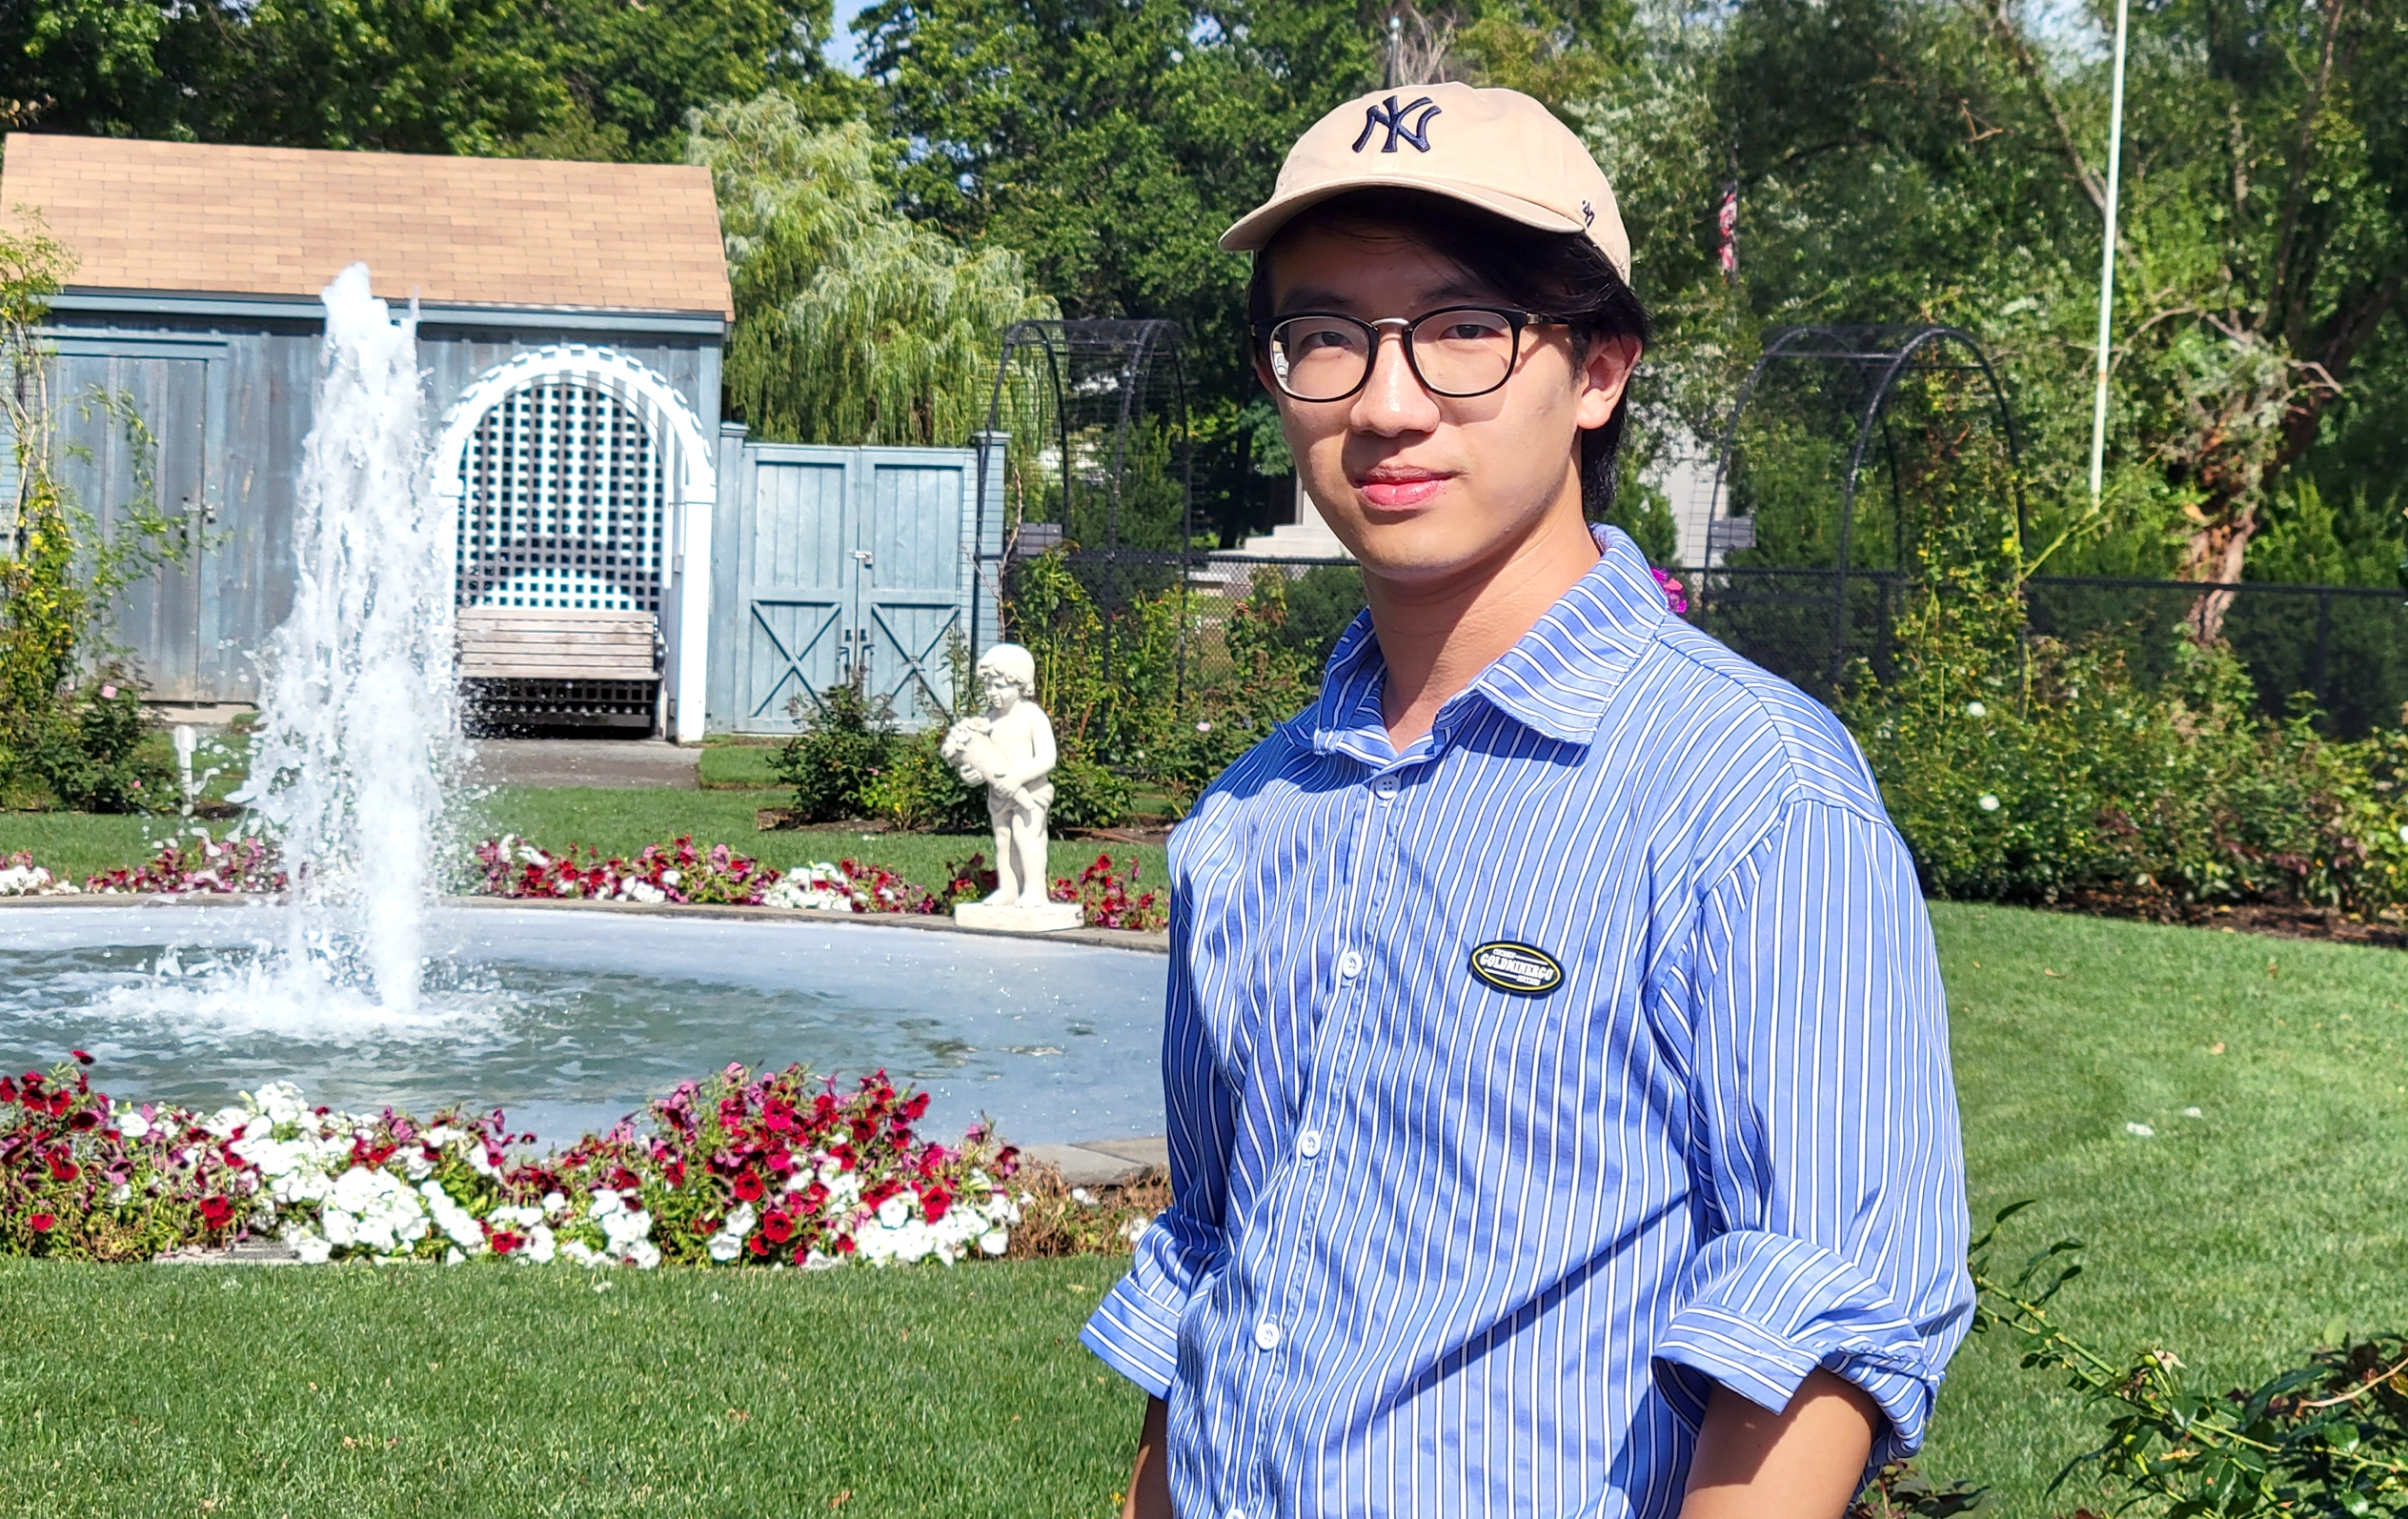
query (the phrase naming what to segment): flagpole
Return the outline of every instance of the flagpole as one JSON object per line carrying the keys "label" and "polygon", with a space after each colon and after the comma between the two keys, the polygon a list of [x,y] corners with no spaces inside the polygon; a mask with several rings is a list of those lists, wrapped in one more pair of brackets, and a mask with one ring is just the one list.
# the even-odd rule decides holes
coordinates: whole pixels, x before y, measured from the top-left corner
{"label": "flagpole", "polygon": [[2101,269],[2094,380],[2094,427],[2089,464],[2089,493],[2095,505],[2102,496],[2104,437],[2108,404],[2113,297],[2119,194],[2120,146],[2123,111],[2129,0],[2117,0],[2115,38],[2114,51],[2110,140],[2105,195],[2105,233]]}

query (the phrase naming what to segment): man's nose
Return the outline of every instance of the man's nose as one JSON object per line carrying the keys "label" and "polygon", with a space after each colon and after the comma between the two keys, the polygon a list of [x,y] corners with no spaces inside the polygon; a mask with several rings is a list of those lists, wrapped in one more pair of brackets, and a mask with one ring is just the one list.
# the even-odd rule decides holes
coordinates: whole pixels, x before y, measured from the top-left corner
{"label": "man's nose", "polygon": [[1406,354],[1405,334],[1392,330],[1379,332],[1369,378],[1357,396],[1350,420],[1357,429],[1383,435],[1432,430],[1440,420],[1438,405],[1414,373]]}

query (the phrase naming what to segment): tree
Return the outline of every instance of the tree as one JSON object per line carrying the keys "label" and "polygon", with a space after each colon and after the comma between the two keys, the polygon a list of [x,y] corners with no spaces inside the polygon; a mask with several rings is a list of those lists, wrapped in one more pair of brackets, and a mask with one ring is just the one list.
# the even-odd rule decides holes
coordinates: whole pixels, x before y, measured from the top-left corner
{"label": "tree", "polygon": [[761,436],[833,443],[959,444],[981,423],[1003,332],[1013,320],[1056,314],[1053,303],[1028,294],[1019,254],[998,247],[966,252],[939,232],[900,217],[877,184],[880,143],[860,121],[814,132],[792,99],[772,91],[750,101],[694,113],[689,158],[713,169],[738,314],[724,354],[725,384],[731,407]]}
{"label": "tree", "polygon": [[832,25],[829,0],[25,0],[0,10],[0,102],[15,126],[83,133],[397,152],[674,159],[683,151],[685,111],[712,100],[748,97],[772,85],[792,91],[814,121],[832,122],[859,109],[866,87],[826,66],[820,50]]}

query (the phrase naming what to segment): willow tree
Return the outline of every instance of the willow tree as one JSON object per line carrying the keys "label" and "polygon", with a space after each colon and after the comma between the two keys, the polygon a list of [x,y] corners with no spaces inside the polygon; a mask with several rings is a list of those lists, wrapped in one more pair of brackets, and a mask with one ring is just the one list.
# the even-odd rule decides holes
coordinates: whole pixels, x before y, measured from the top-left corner
{"label": "willow tree", "polygon": [[900,215],[878,182],[880,141],[860,121],[815,132],[793,102],[773,91],[746,103],[721,105],[691,115],[689,159],[714,171],[737,314],[723,355],[727,400],[758,437],[840,444],[960,444],[981,422],[1003,332],[1016,319],[1057,314],[1052,301],[1030,294],[1019,254],[998,248],[969,250]]}

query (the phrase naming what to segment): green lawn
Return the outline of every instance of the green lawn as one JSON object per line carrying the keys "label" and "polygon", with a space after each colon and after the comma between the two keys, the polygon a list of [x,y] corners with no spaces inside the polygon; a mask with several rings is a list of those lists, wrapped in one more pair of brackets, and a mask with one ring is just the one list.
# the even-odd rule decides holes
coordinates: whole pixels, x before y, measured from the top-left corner
{"label": "green lawn", "polygon": [[[782,805],[790,797],[784,790],[723,789],[703,790],[502,787],[460,802],[457,831],[466,841],[510,831],[555,849],[577,843],[629,856],[644,844],[689,833],[700,843],[724,842],[781,869],[801,863],[847,857],[895,869],[907,880],[928,886],[941,884],[944,861],[962,860],[975,850],[992,855],[992,841],[983,836],[871,834],[840,830],[756,830],[757,810]],[[173,819],[34,813],[0,813],[0,855],[24,849],[54,872],[79,880],[101,869],[137,862],[178,825]],[[1106,846],[1116,859],[1140,858],[1142,884],[1159,884],[1165,880],[1165,853],[1162,846],[1085,843],[1057,839],[1050,847],[1050,866],[1055,875],[1073,875]]]}
{"label": "green lawn", "polygon": [[1096,1262],[1028,1262],[882,1272],[615,1272],[605,1293],[579,1268],[448,1269],[436,1266],[260,1269],[15,1264],[0,1267],[0,1317],[10,1343],[0,1361],[0,1501],[10,1513],[339,1519],[343,1516],[844,1515],[1059,1519],[1117,1514],[1141,1399],[1076,1344],[1076,1329],[1112,1276]]}
{"label": "green lawn", "polygon": [[[18,1266],[0,1272],[0,1318],[17,1337],[0,1363],[0,1474],[57,1486],[69,1511],[192,1512],[210,1494],[260,1513],[272,1473],[294,1513],[454,1511],[437,1499],[476,1489],[483,1513],[695,1511],[775,1501],[799,1512],[852,1486],[864,1513],[933,1512],[955,1493],[949,1512],[1100,1514],[1116,1481],[1133,1400],[1084,1360],[1068,1336],[1110,1268],[1085,1264],[808,1277],[628,1279],[598,1299],[574,1270],[245,1275],[235,1289],[202,1272]],[[2013,1226],[2017,1253],[2071,1234],[2086,1241],[2087,1270],[2059,1302],[2067,1326],[2114,1355],[2162,1345],[2216,1390],[2256,1382],[2340,1325],[2361,1331],[2408,1326],[2408,955],[2002,909],[1934,908],[1953,1006],[1956,1067],[1976,1215],[2024,1196],[2041,1201]],[[2019,1369],[2012,1344],[1976,1339],[1955,1362],[1924,1465],[1997,1489],[2003,1514],[2051,1519],[2089,1495],[2041,1491],[2057,1466],[2091,1442],[2098,1421],[2044,1375]],[[411,1459],[340,1447],[342,1434],[399,1442]],[[576,793],[554,793],[544,817],[576,823]],[[731,1406],[756,1414],[739,1428],[715,1424]]]}
{"label": "green lawn", "polygon": [[[1980,907],[1940,906],[1933,910],[1951,996],[1955,1063],[1976,1218],[2020,1197],[2041,1202],[2011,1226],[2019,1252],[2069,1235],[2087,1241],[2087,1269],[2059,1301],[2069,1327],[2117,1354],[2159,1345],[2175,1352],[2215,1391],[2250,1384],[2296,1359],[2336,1322],[2361,1331],[2408,1327],[2408,957],[2395,952]],[[2076,1503],[2041,1495],[2048,1478],[2099,1426],[2045,1375],[2020,1370],[2011,1342],[1972,1342],[1948,1380],[1925,1465],[1935,1475],[1966,1476],[1999,1489],[2010,1515],[2070,1514]],[[2153,1126],[2152,1140],[2128,1134],[2128,1122]]]}

